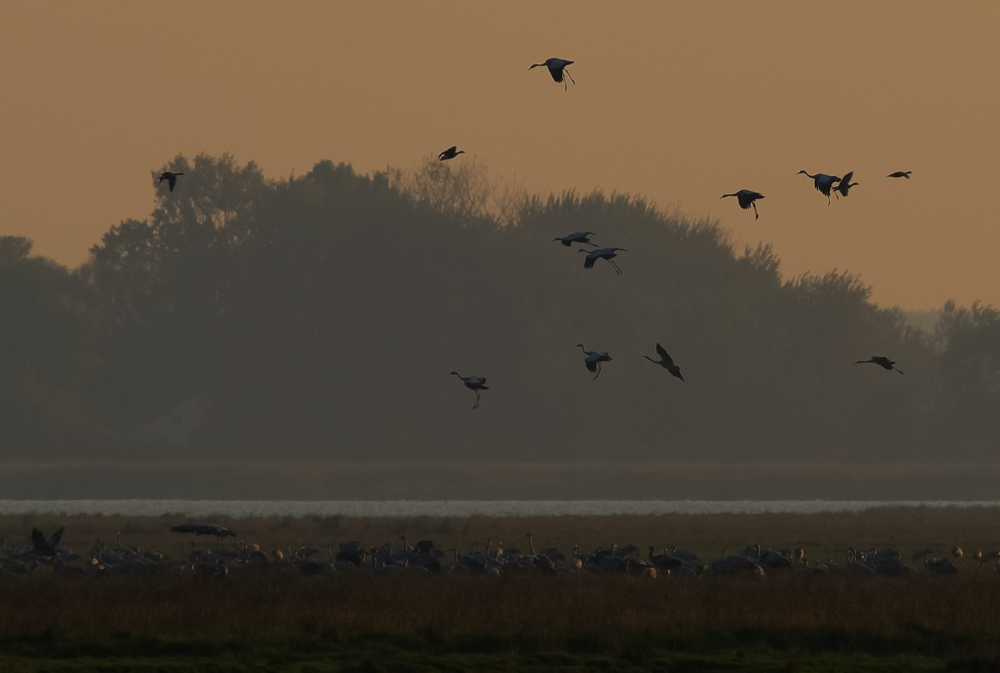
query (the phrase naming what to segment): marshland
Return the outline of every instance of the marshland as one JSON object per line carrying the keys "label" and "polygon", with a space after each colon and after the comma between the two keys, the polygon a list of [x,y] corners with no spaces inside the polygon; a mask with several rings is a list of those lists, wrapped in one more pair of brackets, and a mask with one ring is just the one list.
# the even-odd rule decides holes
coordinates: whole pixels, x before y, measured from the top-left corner
{"label": "marshland", "polygon": [[[1000,662],[1000,583],[995,560],[975,562],[972,554],[1000,548],[996,508],[885,507],[853,513],[808,514],[405,518],[304,517],[212,518],[210,522],[234,533],[220,538],[171,532],[185,517],[0,515],[6,562],[29,546],[33,526],[48,535],[66,526],[58,545],[81,556],[65,564],[82,570],[70,573],[43,561],[30,573],[3,572],[0,584],[0,662],[39,670],[59,661],[70,670],[131,670],[156,663],[160,670],[259,668],[263,670],[349,670],[473,670],[484,665],[503,670],[692,670],[700,664],[714,670],[988,670]],[[803,550],[806,562],[760,572],[719,573],[710,569],[724,554],[763,559],[769,549]],[[895,550],[913,573],[893,576],[850,568],[849,550]],[[704,569],[698,576],[647,571],[648,547],[662,560],[665,547],[697,554]],[[595,550],[628,548],[620,571],[573,570],[574,545],[585,559]],[[425,539],[442,551],[440,569],[425,572],[406,562]],[[315,567],[356,541],[364,559],[357,566]],[[914,553],[925,550],[954,564],[955,574],[933,574]],[[466,558],[495,560],[459,573],[451,566]],[[255,549],[268,558],[266,564],[240,563]],[[103,571],[83,570],[98,547],[98,559]],[[528,561],[490,567],[511,553]],[[178,563],[160,566],[149,560],[157,553]],[[544,567],[537,557],[563,555]],[[132,554],[149,563],[128,565]]]}

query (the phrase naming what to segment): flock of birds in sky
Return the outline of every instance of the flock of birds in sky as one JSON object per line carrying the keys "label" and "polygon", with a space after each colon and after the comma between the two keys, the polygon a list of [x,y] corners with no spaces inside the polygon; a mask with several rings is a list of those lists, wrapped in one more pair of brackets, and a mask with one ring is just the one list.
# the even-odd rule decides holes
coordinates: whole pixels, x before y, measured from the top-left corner
{"label": "flock of birds in sky", "polygon": [[[568,248],[575,244],[593,246],[589,249],[583,248],[577,251],[585,254],[584,269],[593,269],[597,261],[605,259],[619,276],[623,272],[614,260],[619,252],[628,252],[625,248],[615,247],[598,248],[589,238],[596,235],[592,232],[575,232],[554,239]],[[841,176],[820,173],[813,175],[802,169],[798,174],[804,174],[813,180],[815,189],[827,197],[829,206],[832,198],[847,197],[851,188],[858,185],[853,179],[854,171]],[[573,61],[557,58],[550,58],[541,63],[532,64],[529,68],[546,67],[555,82],[564,84],[564,90],[568,90],[567,77],[576,85],[567,68]],[[585,356],[584,363],[588,371],[595,374],[593,381],[601,375],[601,364],[613,360],[608,352],[586,350],[582,344],[577,344]],[[755,219],[759,219],[756,202],[766,197],[761,193],[746,188],[731,194],[724,194],[720,198],[735,197],[740,207],[745,210],[754,209]],[[484,376],[463,376],[452,370],[451,375],[458,376],[467,388],[474,392],[476,397],[472,410],[478,409],[481,399],[481,391],[489,390]],[[675,377],[684,381],[679,368],[658,342],[655,349],[661,360],[654,360],[648,356],[642,356],[662,367]],[[875,364],[889,371],[904,373],[895,367],[896,362],[885,356],[871,356],[870,360],[859,360],[854,364]],[[185,173],[165,171],[159,175],[158,184],[167,181],[170,193],[174,190],[178,177]],[[453,146],[439,153],[438,160],[445,161],[454,159],[465,151]],[[887,177],[910,179],[911,171],[895,171]]]}

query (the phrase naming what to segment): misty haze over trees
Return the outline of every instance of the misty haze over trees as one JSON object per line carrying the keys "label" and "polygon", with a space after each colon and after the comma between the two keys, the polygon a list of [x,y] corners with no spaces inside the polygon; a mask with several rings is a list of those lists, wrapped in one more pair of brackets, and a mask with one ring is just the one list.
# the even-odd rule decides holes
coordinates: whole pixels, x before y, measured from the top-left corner
{"label": "misty haze over trees", "polygon": [[[2,420],[7,457],[134,456],[364,460],[515,460],[639,459],[692,460],[982,459],[990,456],[1000,427],[1000,313],[990,307],[945,305],[932,335],[908,326],[903,311],[875,307],[859,278],[839,272],[784,280],[770,247],[736,251],[719,225],[666,215],[637,197],[604,194],[531,196],[470,160],[458,166],[429,161],[412,175],[394,171],[359,177],[348,165],[320,162],[305,176],[270,181],[254,165],[201,155],[192,163],[179,156],[167,168],[184,174],[173,194],[159,186],[157,207],[147,221],[127,220],[107,231],[86,264],[75,272],[32,254],[26,238],[0,237],[0,302],[3,308]],[[187,402],[203,412],[187,446],[151,446],[142,429]],[[581,255],[552,241],[573,231],[594,231],[597,245],[622,247],[620,278],[603,262],[587,272]],[[684,383],[644,360],[661,342],[684,371]],[[575,343],[613,356],[595,383]],[[488,377],[480,409],[451,371]],[[888,354],[906,377],[854,361]]]}

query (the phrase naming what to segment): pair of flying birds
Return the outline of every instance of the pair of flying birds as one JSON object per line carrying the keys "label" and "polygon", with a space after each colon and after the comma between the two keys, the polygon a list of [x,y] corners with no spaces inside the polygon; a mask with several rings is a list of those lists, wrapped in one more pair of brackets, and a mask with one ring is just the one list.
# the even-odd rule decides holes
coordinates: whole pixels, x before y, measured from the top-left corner
{"label": "pair of flying birds", "polygon": [[[622,274],[621,270],[614,261],[618,252],[627,252],[627,249],[615,247],[599,248],[590,250],[582,249],[577,252],[587,253],[584,264],[584,269],[593,269],[597,260],[604,259],[612,266],[618,275]],[[575,232],[563,237],[557,237],[552,240],[561,242],[565,247],[571,247],[573,243],[595,246],[595,244],[589,240],[589,237],[595,235],[593,232]]]}

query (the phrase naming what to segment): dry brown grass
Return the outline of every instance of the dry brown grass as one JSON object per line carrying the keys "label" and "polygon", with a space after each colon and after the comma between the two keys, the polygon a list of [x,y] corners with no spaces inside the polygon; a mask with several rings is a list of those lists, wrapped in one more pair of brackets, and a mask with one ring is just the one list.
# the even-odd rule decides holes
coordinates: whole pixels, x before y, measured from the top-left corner
{"label": "dry brown grass", "polygon": [[961,578],[951,580],[776,576],[754,580],[718,579],[687,582],[633,577],[545,577],[532,575],[505,578],[418,576],[377,577],[365,574],[307,579],[294,573],[266,573],[262,575],[207,579],[167,574],[99,579],[50,577],[0,581],[0,634],[42,632],[110,634],[121,631],[161,635],[240,636],[251,634],[282,636],[315,629],[355,632],[420,633],[431,630],[452,634],[529,634],[544,640],[591,634],[611,635],[652,630],[682,632],[758,630],[815,630],[887,637],[923,631],[993,643],[1000,632],[1000,582],[994,577]]}
{"label": "dry brown grass", "polygon": [[[0,645],[11,650],[34,641],[37,652],[47,652],[48,634],[80,656],[70,643],[102,643],[113,653],[122,635],[183,642],[294,643],[311,634],[327,643],[343,638],[392,638],[417,652],[444,642],[438,649],[477,652],[530,648],[621,653],[640,647],[707,653],[759,646],[782,652],[866,653],[874,657],[908,655],[976,662],[982,671],[1000,661],[1000,579],[993,571],[974,573],[967,565],[959,577],[895,579],[846,575],[823,577],[790,573],[757,578],[659,578],[524,574],[495,578],[485,576],[375,575],[367,571],[306,578],[286,564],[255,573],[235,572],[226,577],[201,577],[172,571],[102,578],[57,576],[45,565],[30,577],[0,576]],[[466,548],[488,537],[517,540],[529,529],[541,545],[593,547],[618,542],[665,544],[672,541],[705,554],[751,542],[839,551],[847,545],[950,548],[954,543],[990,547],[995,510],[884,509],[858,515],[706,515],[690,516],[431,519],[267,518],[216,521],[234,527],[245,540],[283,548],[356,539],[376,544],[404,533]],[[48,529],[67,524],[66,544],[81,551],[98,537],[112,541],[119,530],[125,543],[179,552],[180,537],[166,532],[177,517],[141,518],[79,516],[65,517],[0,517],[0,535],[21,541],[33,524]],[[131,645],[138,657],[146,646],[140,639]]]}

